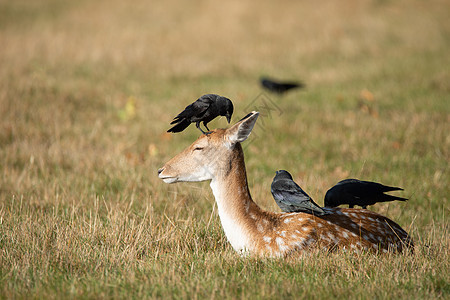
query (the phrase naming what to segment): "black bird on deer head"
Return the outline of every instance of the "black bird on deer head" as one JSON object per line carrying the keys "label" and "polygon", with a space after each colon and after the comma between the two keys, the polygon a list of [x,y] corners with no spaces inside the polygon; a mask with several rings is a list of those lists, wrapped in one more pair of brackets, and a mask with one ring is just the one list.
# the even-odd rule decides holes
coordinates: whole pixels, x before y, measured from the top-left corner
{"label": "black bird on deer head", "polygon": [[210,131],[207,124],[215,118],[219,116],[225,116],[229,124],[230,123],[234,108],[230,99],[216,94],[206,94],[197,99],[196,101],[186,107],[182,112],[178,114],[170,124],[176,124],[166,132],[170,132],[174,133],[183,131],[186,128],[192,123],[196,123],[196,127],[204,134],[206,133],[200,128],[200,123],[202,122],[206,129]]}

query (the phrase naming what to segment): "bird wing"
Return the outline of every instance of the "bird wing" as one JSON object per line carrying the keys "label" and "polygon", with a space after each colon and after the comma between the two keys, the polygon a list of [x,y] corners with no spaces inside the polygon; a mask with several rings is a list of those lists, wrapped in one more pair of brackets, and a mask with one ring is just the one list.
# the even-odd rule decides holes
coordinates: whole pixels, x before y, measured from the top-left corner
{"label": "bird wing", "polygon": [[281,197],[286,198],[296,197],[294,198],[297,199],[303,199],[299,201],[307,201],[311,199],[296,183],[290,180],[279,180],[275,182],[274,182],[272,186],[272,190],[276,191],[276,193],[279,193]]}
{"label": "bird wing", "polygon": [[[175,133],[183,131],[184,129],[188,127],[191,123],[189,120],[184,119],[180,119],[179,122],[168,130],[166,131],[169,132]],[[171,124],[173,124],[172,122]]]}
{"label": "bird wing", "polygon": [[278,180],[272,184],[272,193],[275,200],[282,210],[289,209],[289,212],[295,212],[293,211],[311,213],[312,210],[316,214],[320,215],[325,213],[322,208],[315,203],[310,196],[303,191],[296,183],[291,180]]}
{"label": "bird wing", "polygon": [[171,123],[171,124],[178,123],[180,120],[185,119],[189,119],[193,117],[201,117],[207,110],[213,102],[213,100],[208,97],[201,97],[193,103],[187,106],[182,112],[177,115]]}
{"label": "bird wing", "polygon": [[339,182],[334,186],[327,191],[326,193],[324,202],[326,207],[335,207],[343,204],[358,205],[365,205],[361,203],[361,193],[364,192],[364,187],[361,188],[361,181],[354,179],[346,179]]}
{"label": "bird wing", "polygon": [[403,190],[402,188],[389,186],[384,185],[380,183],[368,181],[362,181],[360,182],[367,186],[367,189],[369,189],[373,191],[374,192],[381,193],[391,191]]}
{"label": "bird wing", "polygon": [[273,92],[279,93],[283,93],[291,89],[296,88],[300,88],[304,87],[304,84],[300,82],[279,82],[266,78],[261,78],[260,82],[263,87]]}
{"label": "bird wing", "polygon": [[347,179],[340,182],[334,187],[335,191],[333,194],[333,201],[342,204],[360,205],[361,206],[372,205],[378,202],[383,202],[396,200],[405,201],[404,198],[397,197],[383,194],[384,192],[398,190],[402,190],[401,188],[386,186],[379,183],[367,181],[362,181],[355,179]]}

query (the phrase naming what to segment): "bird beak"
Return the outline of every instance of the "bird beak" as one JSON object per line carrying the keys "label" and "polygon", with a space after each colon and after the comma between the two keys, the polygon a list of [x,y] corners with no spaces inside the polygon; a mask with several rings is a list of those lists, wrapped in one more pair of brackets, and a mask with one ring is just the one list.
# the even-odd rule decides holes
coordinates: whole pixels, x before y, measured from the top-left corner
{"label": "bird beak", "polygon": [[231,119],[231,116],[230,115],[226,115],[227,122],[230,123]]}

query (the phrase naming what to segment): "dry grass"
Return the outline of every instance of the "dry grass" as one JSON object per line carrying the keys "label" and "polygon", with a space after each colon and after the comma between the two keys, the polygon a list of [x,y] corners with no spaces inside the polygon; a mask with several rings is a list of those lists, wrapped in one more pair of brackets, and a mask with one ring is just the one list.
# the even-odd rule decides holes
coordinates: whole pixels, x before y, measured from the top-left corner
{"label": "dry grass", "polygon": [[[357,1],[310,3],[299,1],[230,1],[222,3],[191,1],[189,5],[170,0],[163,3],[110,1],[4,1],[0,1],[0,168],[0,298],[141,298],[145,297],[200,298],[446,298],[450,297],[448,211],[450,144],[450,73],[448,1]],[[164,134],[172,117],[190,102],[208,91],[231,97],[236,107],[235,120],[255,108],[265,113],[245,147],[247,169],[253,197],[265,209],[277,210],[269,189],[275,170],[286,168],[319,204],[329,186],[346,177],[356,177],[404,187],[410,202],[378,205],[372,208],[398,222],[413,235],[417,245],[415,254],[386,256],[314,253],[287,260],[243,259],[234,253],[224,237],[208,183],[166,185],[157,178],[156,169],[199,136],[195,127],[175,136]],[[282,98],[270,96],[271,115],[262,104],[257,79],[262,75],[305,80],[307,88]],[[212,122],[211,127],[226,126],[223,119]]]}

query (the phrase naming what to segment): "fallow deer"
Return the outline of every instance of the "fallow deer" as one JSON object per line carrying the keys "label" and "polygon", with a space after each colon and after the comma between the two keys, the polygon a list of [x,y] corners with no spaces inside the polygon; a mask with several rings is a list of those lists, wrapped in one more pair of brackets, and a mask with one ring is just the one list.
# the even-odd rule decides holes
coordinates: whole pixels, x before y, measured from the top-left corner
{"label": "fallow deer", "polygon": [[243,254],[277,257],[285,256],[315,248],[330,250],[341,248],[357,252],[366,250],[378,252],[401,251],[406,248],[413,250],[413,244],[408,234],[398,225],[388,218],[369,210],[344,208],[323,208],[329,213],[322,216],[317,216],[306,213],[279,213],[262,210],[252,199],[248,186],[243,152],[241,144],[250,134],[258,117],[259,112],[253,112],[228,129],[217,129],[202,135],[190,146],[167,162],[158,172],[161,179],[166,183],[203,181],[211,180],[210,184],[217,203],[219,216],[226,236],[234,249]]}

